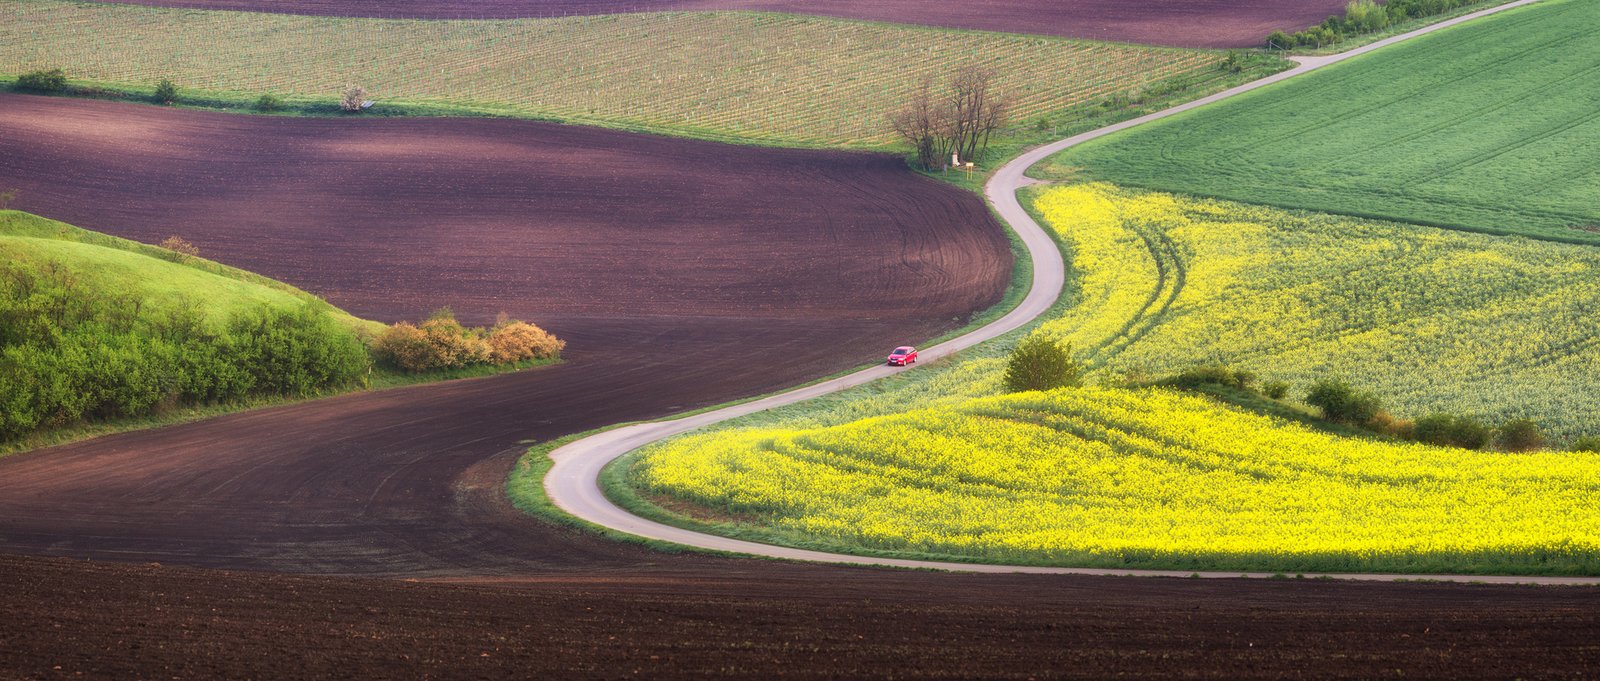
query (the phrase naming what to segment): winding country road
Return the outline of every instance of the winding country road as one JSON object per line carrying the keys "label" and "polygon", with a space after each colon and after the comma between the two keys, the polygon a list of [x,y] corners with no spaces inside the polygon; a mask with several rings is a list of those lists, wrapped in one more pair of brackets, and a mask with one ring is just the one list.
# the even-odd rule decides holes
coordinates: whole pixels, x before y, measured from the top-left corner
{"label": "winding country road", "polygon": [[[559,508],[582,520],[627,534],[701,549],[810,562],[975,572],[1008,572],[1095,575],[1135,575],[1172,577],[1239,578],[1241,573],[1094,569],[965,563],[872,557],[799,549],[723,537],[672,526],[636,516],[607,499],[598,480],[604,466],[632,451],[657,441],[731,419],[855,387],[906,369],[878,366],[808,387],[680,419],[622,427],[567,444],[551,453],[554,464],[545,481],[546,494]],[[921,351],[922,359],[937,360],[1023,327],[1048,310],[1061,294],[1065,267],[1058,247],[1017,201],[1016,192],[1029,181],[1025,171],[1049,156],[1082,143],[1261,88],[1425,34],[1538,0],[1518,0],[1328,57],[1298,58],[1299,67],[1182,105],[1035,148],[999,168],[986,186],[986,195],[999,214],[1021,238],[1035,267],[1031,288],[1023,301],[1003,318],[957,338]],[[1537,577],[1429,574],[1309,574],[1351,580],[1384,581],[1424,579],[1438,581],[1586,585],[1600,584],[1600,577]],[[1273,573],[1246,573],[1252,577],[1271,577]]]}

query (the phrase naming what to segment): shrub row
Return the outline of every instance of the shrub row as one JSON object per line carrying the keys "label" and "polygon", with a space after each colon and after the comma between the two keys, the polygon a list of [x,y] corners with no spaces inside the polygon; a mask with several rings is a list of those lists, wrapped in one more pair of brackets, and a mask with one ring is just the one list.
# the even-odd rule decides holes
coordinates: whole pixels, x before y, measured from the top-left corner
{"label": "shrub row", "polygon": [[[1548,442],[1538,424],[1529,419],[1513,419],[1494,429],[1474,417],[1444,413],[1435,413],[1410,421],[1396,418],[1384,410],[1381,398],[1372,392],[1360,390],[1341,380],[1328,379],[1314,383],[1304,401],[1318,410],[1324,420],[1359,427],[1403,439],[1434,445],[1479,450],[1492,445],[1506,452],[1528,452],[1546,448]],[[1290,387],[1285,383],[1270,382],[1256,388],[1254,373],[1218,365],[1190,368],[1157,384],[1189,390],[1217,387],[1238,389],[1277,400],[1285,398]],[[1600,452],[1600,437],[1585,437],[1572,443],[1571,450]]]}
{"label": "shrub row", "polygon": [[39,92],[58,92],[66,88],[67,82],[66,74],[60,69],[53,69],[49,70],[40,70],[24,74],[18,77],[15,87],[21,90]]}
{"label": "shrub row", "polygon": [[435,370],[506,364],[535,359],[553,359],[558,357],[566,343],[533,324],[507,319],[503,313],[494,326],[489,328],[467,328],[459,323],[449,309],[445,307],[418,326],[405,322],[394,324],[375,340],[372,350],[380,361],[395,368],[414,373]]}
{"label": "shrub row", "polygon": [[[58,93],[67,90],[68,78],[61,68],[36,71],[20,75],[15,84],[16,90],[44,93]],[[156,84],[152,98],[155,103],[170,105],[182,101],[182,93],[172,80],[163,78]],[[349,112],[361,112],[368,92],[356,86],[345,91],[340,101],[340,109]],[[263,112],[273,112],[285,107],[284,101],[276,95],[269,93],[260,96],[252,105],[255,110]]]}
{"label": "shrub row", "polygon": [[[259,396],[301,396],[347,387],[363,380],[371,371],[374,357],[409,373],[557,358],[566,344],[536,325],[501,317],[492,328],[463,328],[445,308],[418,327],[402,322],[387,329],[369,348],[355,332],[333,319],[328,304],[313,300],[288,308],[263,306],[236,312],[222,323],[209,322],[200,303],[193,299],[154,301],[84,285],[71,269],[55,263],[0,262],[0,440],[13,439],[44,428],[62,427],[87,420],[144,416],[174,407],[226,402]],[[186,242],[174,236],[163,243],[180,263],[198,252]]]}
{"label": "shrub row", "polygon": [[1392,0],[1380,5],[1371,0],[1353,0],[1347,4],[1344,16],[1331,16],[1318,25],[1292,34],[1281,31],[1274,32],[1267,38],[1266,47],[1274,49],[1287,49],[1299,47],[1322,47],[1336,44],[1351,36],[1373,33],[1408,19],[1437,15],[1471,4],[1480,0]]}
{"label": "shrub row", "polygon": [[[1492,446],[1506,452],[1526,452],[1544,449],[1549,443],[1538,424],[1530,419],[1512,419],[1495,428],[1472,416],[1446,413],[1434,413],[1409,421],[1396,418],[1384,411],[1381,399],[1373,393],[1356,389],[1341,380],[1320,380],[1313,386],[1305,402],[1320,409],[1324,419],[1362,427],[1399,438],[1432,445],[1478,450]],[[1576,451],[1600,451],[1600,442],[1589,442],[1598,438],[1585,438],[1574,442],[1572,449]]]}

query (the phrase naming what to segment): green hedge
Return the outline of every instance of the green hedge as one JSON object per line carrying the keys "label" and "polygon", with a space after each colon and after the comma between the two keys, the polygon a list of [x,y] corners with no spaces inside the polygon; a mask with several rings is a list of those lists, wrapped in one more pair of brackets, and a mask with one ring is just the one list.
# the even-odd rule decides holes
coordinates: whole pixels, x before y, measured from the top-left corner
{"label": "green hedge", "polygon": [[263,306],[234,312],[223,325],[208,323],[197,301],[157,303],[128,296],[97,295],[74,285],[72,273],[54,264],[0,263],[0,440],[87,420],[141,416],[169,407],[222,402],[259,395],[298,396],[353,384],[366,376],[371,362],[365,346],[353,331],[333,320],[326,305],[308,302],[289,308]]}

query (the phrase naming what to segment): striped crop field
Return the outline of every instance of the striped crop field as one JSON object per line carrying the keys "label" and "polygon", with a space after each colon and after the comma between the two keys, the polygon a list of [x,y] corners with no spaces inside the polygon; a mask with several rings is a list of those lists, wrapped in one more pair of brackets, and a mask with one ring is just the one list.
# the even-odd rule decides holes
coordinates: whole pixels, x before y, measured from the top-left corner
{"label": "striped crop field", "polygon": [[1069,149],[1052,162],[1072,168],[1071,177],[1248,202],[1600,245],[1600,171],[1593,162],[1600,153],[1600,4],[1591,0],[1547,0],[1434,33],[1222,102]]}
{"label": "striped crop field", "polygon": [[444,21],[310,17],[238,12],[183,10],[49,0],[14,0],[0,5],[0,74],[61,67],[72,78],[98,82],[152,84],[166,77],[182,87],[219,92],[335,99],[349,85],[366,87],[376,101],[441,102],[479,105],[512,114],[715,138],[786,144],[880,146],[892,141],[885,119],[924,78],[942,79],[962,65],[982,65],[997,72],[996,86],[1014,100],[1017,119],[1028,119],[1119,94],[1137,93],[1172,78],[1216,73],[1223,55],[1216,52],[917,27],[778,14],[736,12],[639,14],[545,19]]}
{"label": "striped crop field", "polygon": [[1072,247],[1082,303],[1042,329],[1075,346],[1086,362],[1105,374],[1158,377],[1201,364],[1220,363],[1254,371],[1265,380],[1286,380],[1299,395],[1318,377],[1337,376],[1377,392],[1400,417],[1415,417],[1438,411],[1475,415],[1492,423],[1526,417],[1563,438],[1600,434],[1600,363],[1600,331],[1592,312],[1600,306],[1600,250],[1587,246],[1459,232],[1088,184],[1052,188],[1039,195],[1034,205]]}
{"label": "striped crop field", "polygon": [[1189,198],[1093,183],[1035,189],[1032,205],[1067,245],[1075,278],[1070,303],[1032,332],[1070,342],[1088,369],[1088,387],[1006,395],[1000,381],[1005,343],[986,345],[953,361],[810,403],[751,417],[643,449],[620,479],[648,496],[631,505],[650,511],[650,495],[698,505],[725,530],[778,543],[982,560],[1095,566],[1322,571],[1600,573],[1600,455],[1582,452],[1480,452],[1331,434],[1201,397],[1140,385],[1191,367],[1218,362],[1291,383],[1296,398],[1318,377],[1339,376],[1377,393],[1403,418],[1444,410],[1497,423],[1520,416],[1535,420],[1561,444],[1600,431],[1600,333],[1591,314],[1600,302],[1600,253],[1589,247]]}

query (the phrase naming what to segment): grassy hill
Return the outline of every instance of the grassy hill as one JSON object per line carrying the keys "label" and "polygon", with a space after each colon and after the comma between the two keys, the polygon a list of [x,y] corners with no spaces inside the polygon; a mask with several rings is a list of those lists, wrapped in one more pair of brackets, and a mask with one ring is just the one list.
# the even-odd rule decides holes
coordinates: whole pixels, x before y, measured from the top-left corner
{"label": "grassy hill", "polygon": [[880,146],[892,140],[886,118],[926,76],[942,81],[963,64],[981,64],[997,72],[997,87],[1011,96],[1017,119],[1028,120],[1113,97],[1136,98],[1174,78],[1196,88],[1209,80],[1230,81],[1238,75],[1219,68],[1223,53],[760,13],[672,13],[487,21],[430,21],[338,18],[170,9],[47,0],[19,0],[0,4],[0,74],[62,67],[72,79],[153,87],[161,78],[244,106],[266,92],[282,97],[292,109],[316,99],[326,110],[349,85],[371,90],[375,116],[404,104],[459,113],[462,106],[492,114],[533,117],[729,140],[802,145]]}
{"label": "grassy hill", "polygon": [[1600,253],[1589,247],[1275,209],[1089,184],[1033,190],[1033,207],[1060,235],[1072,261],[1072,290],[1053,316],[1032,331],[1072,343],[1093,387],[1003,396],[1004,343],[987,344],[947,363],[804,404],[752,416],[643,450],[609,474],[613,494],[640,512],[778,543],[994,561],[1188,569],[1361,570],[1559,573],[1600,571],[1600,537],[1592,496],[1599,455],[1582,452],[1525,454],[1477,452],[1350,436],[1351,430],[1309,426],[1293,405],[1273,403],[1270,415],[1144,384],[1199,364],[1226,363],[1291,383],[1291,397],[1303,396],[1312,379],[1337,375],[1375,391],[1402,417],[1444,410],[1490,420],[1530,416],[1563,441],[1600,432],[1600,409],[1590,406],[1600,386],[1600,337],[1589,313],[1600,300]]}
{"label": "grassy hill", "polygon": [[[55,262],[67,266],[86,289],[161,301],[204,297],[203,312],[211,323],[221,323],[232,313],[265,305],[287,309],[306,303],[322,303],[321,299],[279,281],[201,258],[181,256],[168,250],[80,228],[19,211],[0,211],[0,246],[8,261],[41,264]],[[330,305],[326,313],[353,331],[370,334],[381,332],[387,325],[357,318]]]}
{"label": "grassy hill", "polygon": [[360,320],[292,287],[212,262],[91,232],[16,211],[0,211],[0,386],[0,441],[50,434],[94,424],[152,418],[184,409],[243,404],[257,400],[322,394],[364,385],[372,367],[364,338],[384,328],[382,324]]}
{"label": "grassy hill", "polygon": [[1592,28],[1600,23],[1600,3],[1577,0],[1550,0],[1429,35],[1262,90],[1071,149],[1052,159],[1058,170],[1082,167],[1072,174],[1136,186],[1260,203],[1600,245],[1600,177],[1592,166],[1600,141],[1600,41],[1593,40]]}

